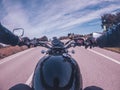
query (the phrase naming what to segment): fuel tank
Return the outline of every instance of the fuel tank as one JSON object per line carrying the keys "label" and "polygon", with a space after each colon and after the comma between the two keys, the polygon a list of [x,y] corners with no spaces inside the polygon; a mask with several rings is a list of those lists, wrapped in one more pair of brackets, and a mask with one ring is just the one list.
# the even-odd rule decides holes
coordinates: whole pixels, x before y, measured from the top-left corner
{"label": "fuel tank", "polygon": [[82,90],[82,77],[80,71],[80,69],[76,61],[72,58],[68,56],[64,56],[60,55],[54,56],[50,55],[52,56],[46,56],[41,59],[38,63],[34,72],[34,74],[32,82],[32,88],[34,88],[34,90]]}

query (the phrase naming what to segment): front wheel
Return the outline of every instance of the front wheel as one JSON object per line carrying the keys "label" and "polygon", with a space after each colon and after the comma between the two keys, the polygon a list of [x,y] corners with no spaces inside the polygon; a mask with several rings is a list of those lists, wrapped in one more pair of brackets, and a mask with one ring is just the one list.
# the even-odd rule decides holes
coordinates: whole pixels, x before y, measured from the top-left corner
{"label": "front wheel", "polygon": [[25,84],[18,84],[14,86],[9,89],[10,90],[33,90],[31,87]]}

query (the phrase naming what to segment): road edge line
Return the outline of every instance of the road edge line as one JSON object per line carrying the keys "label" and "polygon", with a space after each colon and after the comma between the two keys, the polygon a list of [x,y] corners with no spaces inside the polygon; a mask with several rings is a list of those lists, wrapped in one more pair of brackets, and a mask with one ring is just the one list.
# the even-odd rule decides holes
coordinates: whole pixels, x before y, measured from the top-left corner
{"label": "road edge line", "polygon": [[103,57],[109,59],[109,60],[114,62],[120,65],[120,62],[119,61],[107,56],[96,51],[89,49],[88,50],[90,51]]}
{"label": "road edge line", "polygon": [[34,72],[33,72],[25,83],[25,84],[30,85],[31,85],[31,83],[33,76]]}

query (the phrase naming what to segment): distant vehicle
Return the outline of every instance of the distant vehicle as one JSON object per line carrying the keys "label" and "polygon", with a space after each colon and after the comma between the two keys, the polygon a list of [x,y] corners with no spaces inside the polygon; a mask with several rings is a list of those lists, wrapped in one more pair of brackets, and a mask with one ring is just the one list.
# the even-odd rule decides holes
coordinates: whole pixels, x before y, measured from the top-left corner
{"label": "distant vehicle", "polygon": [[38,41],[35,37],[34,39],[31,39],[30,42],[30,46],[34,47],[38,46]]}
{"label": "distant vehicle", "polygon": [[94,37],[90,36],[92,37],[88,37],[84,42],[85,49],[87,49],[89,46],[91,48],[97,46],[97,43]]}
{"label": "distant vehicle", "polygon": [[40,41],[48,41],[48,40],[47,36],[44,36],[38,39]]}
{"label": "distant vehicle", "polygon": [[30,39],[27,37],[23,37],[22,39],[24,43],[22,44],[28,46],[29,49],[30,47]]}
{"label": "distant vehicle", "polygon": [[77,46],[81,46],[84,45],[84,39],[83,39],[79,37],[75,38],[74,39],[74,40],[77,45]]}

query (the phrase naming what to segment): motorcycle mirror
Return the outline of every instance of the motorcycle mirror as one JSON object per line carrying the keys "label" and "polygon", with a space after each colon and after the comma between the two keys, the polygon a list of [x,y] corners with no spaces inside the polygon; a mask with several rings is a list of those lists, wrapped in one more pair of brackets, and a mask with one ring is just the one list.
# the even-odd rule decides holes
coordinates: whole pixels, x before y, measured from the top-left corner
{"label": "motorcycle mirror", "polygon": [[10,90],[31,90],[33,89],[29,86],[25,84],[18,84],[10,88],[8,89]]}
{"label": "motorcycle mirror", "polygon": [[13,28],[13,33],[18,36],[20,37],[24,35],[24,29],[22,28],[15,28],[14,30]]}

